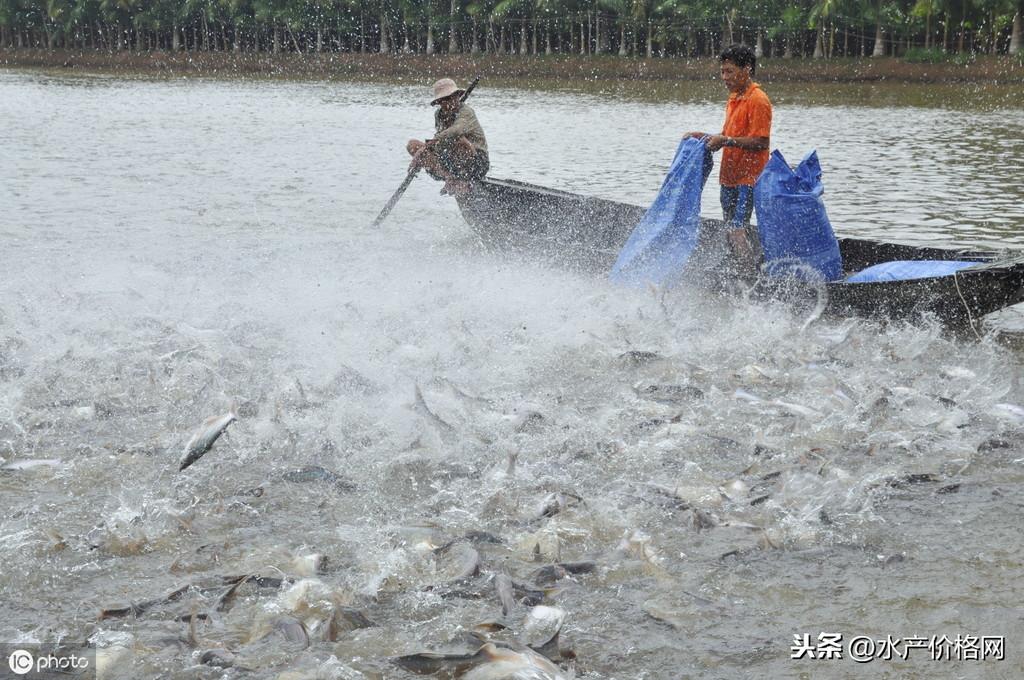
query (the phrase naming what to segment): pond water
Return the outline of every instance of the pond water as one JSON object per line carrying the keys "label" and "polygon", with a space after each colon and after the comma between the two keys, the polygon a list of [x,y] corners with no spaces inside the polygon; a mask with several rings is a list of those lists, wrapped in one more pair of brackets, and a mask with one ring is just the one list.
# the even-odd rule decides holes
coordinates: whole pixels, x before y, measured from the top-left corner
{"label": "pond water", "polygon": [[[783,307],[614,288],[600,277],[482,248],[438,185],[420,177],[381,228],[368,226],[405,174],[405,139],[430,133],[425,86],[215,80],[133,80],[0,71],[0,204],[3,208],[0,310],[0,642],[88,641],[100,648],[107,677],[416,678],[393,658],[421,651],[475,652],[482,635],[506,642],[546,639],[560,618],[563,674],[584,678],[775,677],[1020,677],[1023,585],[1024,394],[1020,356],[988,336],[967,342],[932,326],[806,319]],[[766,85],[776,104],[773,143],[793,162],[813,148],[821,155],[830,217],[839,232],[907,242],[1024,247],[1024,107],[1003,90],[962,87]],[[725,95],[715,83],[525,90],[482,86],[472,99],[492,148],[492,175],[642,204],[654,196],[682,131],[719,128]],[[873,637],[1005,636],[1005,661],[933,661],[927,648],[876,661],[790,659],[795,634]],[[231,411],[238,417],[204,457],[179,473],[182,451],[204,419]],[[511,611],[503,613],[494,582],[505,573],[518,585]],[[539,568],[586,561],[579,574]],[[474,677],[510,677],[485,664]],[[240,574],[265,578],[230,588]],[[703,212],[718,215],[709,189]]]}

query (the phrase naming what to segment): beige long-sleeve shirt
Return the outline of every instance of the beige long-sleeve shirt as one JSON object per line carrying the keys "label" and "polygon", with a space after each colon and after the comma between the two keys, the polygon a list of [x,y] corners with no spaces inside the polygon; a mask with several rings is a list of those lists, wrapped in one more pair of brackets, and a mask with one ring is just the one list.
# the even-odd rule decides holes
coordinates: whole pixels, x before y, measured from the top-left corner
{"label": "beige long-sleeve shirt", "polygon": [[435,139],[440,143],[451,142],[463,136],[471,143],[478,153],[488,154],[488,149],[484,132],[472,108],[464,103],[459,110],[454,121],[449,127],[444,127],[444,123],[441,118],[441,111],[439,107],[435,114],[435,126],[436,132]]}

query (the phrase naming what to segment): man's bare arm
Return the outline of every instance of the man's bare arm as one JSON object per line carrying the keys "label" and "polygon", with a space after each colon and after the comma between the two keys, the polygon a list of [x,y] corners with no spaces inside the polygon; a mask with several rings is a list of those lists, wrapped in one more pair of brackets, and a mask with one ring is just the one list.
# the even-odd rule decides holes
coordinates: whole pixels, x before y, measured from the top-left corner
{"label": "man's bare arm", "polygon": [[724,147],[740,148],[745,151],[758,151],[767,150],[770,145],[770,137],[730,137],[723,135],[713,135],[708,137],[708,149],[714,152]]}

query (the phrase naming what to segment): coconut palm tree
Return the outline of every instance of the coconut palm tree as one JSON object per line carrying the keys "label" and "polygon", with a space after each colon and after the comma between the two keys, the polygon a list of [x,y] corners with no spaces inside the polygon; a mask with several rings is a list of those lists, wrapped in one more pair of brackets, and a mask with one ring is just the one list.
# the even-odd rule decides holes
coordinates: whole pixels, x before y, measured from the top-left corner
{"label": "coconut palm tree", "polygon": [[533,0],[500,0],[491,11],[491,16],[497,19],[503,24],[510,21],[519,23],[520,29],[520,45],[519,52],[524,55],[527,51],[527,23],[533,8]]}
{"label": "coconut palm tree", "polygon": [[64,36],[66,25],[70,21],[72,6],[68,0],[42,0],[43,27],[46,37],[47,49],[53,49],[58,41]]}
{"label": "coconut palm tree", "polygon": [[482,18],[488,16],[489,13],[485,3],[479,0],[471,0],[467,5],[465,10],[470,19],[471,26],[470,49],[470,54],[477,54],[480,50],[480,43],[478,35],[479,25]]}
{"label": "coconut palm tree", "polygon": [[919,18],[923,18],[925,23],[924,34],[924,45],[925,49],[931,49],[932,29],[932,17],[939,12],[942,5],[941,0],[916,0],[916,1],[910,12],[915,16]]}
{"label": "coconut palm tree", "polygon": [[1017,0],[1017,5],[1014,12],[1012,22],[1011,37],[1008,50],[1010,55],[1016,55],[1021,54],[1024,49],[1024,18],[1024,0]]}
{"label": "coconut palm tree", "polygon": [[628,53],[626,37],[626,26],[630,22],[633,0],[598,0],[598,8],[608,10],[614,14],[619,34],[619,41],[618,56],[626,56]]}
{"label": "coconut palm tree", "polygon": [[822,58],[825,54],[824,33],[826,20],[832,15],[836,8],[839,0],[814,0],[808,15],[808,27],[814,29],[816,34],[815,39],[814,58]]}

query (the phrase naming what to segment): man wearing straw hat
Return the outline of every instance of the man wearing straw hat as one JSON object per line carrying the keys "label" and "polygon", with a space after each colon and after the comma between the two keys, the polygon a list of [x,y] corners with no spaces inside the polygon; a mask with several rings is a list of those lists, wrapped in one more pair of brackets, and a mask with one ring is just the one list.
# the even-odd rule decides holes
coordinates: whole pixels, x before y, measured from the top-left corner
{"label": "man wearing straw hat", "polygon": [[435,111],[435,138],[424,141],[415,139],[408,141],[407,150],[413,158],[409,168],[423,167],[433,178],[446,181],[441,194],[463,195],[469,192],[473,181],[484,178],[489,170],[489,157],[484,132],[474,112],[462,99],[463,91],[451,78],[444,78],[433,84],[433,97],[430,104],[439,108]]}

